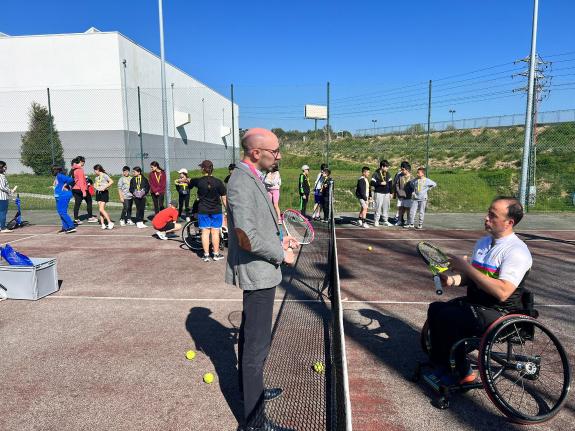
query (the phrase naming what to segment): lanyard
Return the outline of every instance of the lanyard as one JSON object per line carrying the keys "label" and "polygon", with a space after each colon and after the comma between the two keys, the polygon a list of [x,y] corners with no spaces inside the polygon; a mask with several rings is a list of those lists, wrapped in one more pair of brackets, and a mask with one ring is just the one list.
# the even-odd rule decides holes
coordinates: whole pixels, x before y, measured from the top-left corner
{"label": "lanyard", "polygon": [[155,174],[156,179],[159,185],[161,179],[161,175],[162,176],[160,172],[159,175],[156,171],[154,174]]}
{"label": "lanyard", "polygon": [[258,178],[263,183],[262,178],[260,174],[253,165],[249,162],[245,161],[242,161],[240,162],[247,166],[257,179]]}
{"label": "lanyard", "polygon": [[141,175],[140,175],[136,177],[136,186],[137,190],[140,190],[141,188],[141,179],[142,181]]}

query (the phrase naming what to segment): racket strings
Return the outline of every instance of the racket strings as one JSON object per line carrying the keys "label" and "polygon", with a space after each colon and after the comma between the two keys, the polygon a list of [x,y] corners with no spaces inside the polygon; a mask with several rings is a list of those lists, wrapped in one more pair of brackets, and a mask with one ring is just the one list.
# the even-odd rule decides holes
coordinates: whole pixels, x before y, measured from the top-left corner
{"label": "racket strings", "polygon": [[301,216],[295,213],[286,211],[284,214],[283,223],[286,230],[289,235],[293,237],[298,243],[303,244],[310,242],[312,235],[306,220]]}
{"label": "racket strings", "polygon": [[434,247],[424,243],[418,246],[420,252],[429,263],[433,265],[440,266],[445,266],[448,264],[449,260],[445,254],[439,250]]}

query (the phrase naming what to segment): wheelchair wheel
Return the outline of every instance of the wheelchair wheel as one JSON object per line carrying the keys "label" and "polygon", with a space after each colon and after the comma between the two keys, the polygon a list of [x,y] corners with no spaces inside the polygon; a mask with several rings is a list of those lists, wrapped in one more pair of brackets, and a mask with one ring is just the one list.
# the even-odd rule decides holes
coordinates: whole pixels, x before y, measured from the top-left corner
{"label": "wheelchair wheel", "polygon": [[426,320],[422,328],[420,335],[420,345],[422,349],[425,354],[430,355],[431,351],[431,344],[430,333],[429,324],[427,320]]}
{"label": "wheelchair wheel", "polygon": [[531,424],[544,422],[555,416],[564,404],[570,390],[571,372],[566,352],[556,337],[542,324],[531,317],[520,315],[508,315],[497,320],[488,329],[482,339],[479,351],[479,369],[484,387],[489,397],[500,411],[512,421],[522,424]]}
{"label": "wheelchair wheel", "polygon": [[192,221],[186,223],[182,229],[181,237],[185,245],[191,250],[196,252],[202,250],[201,233],[200,229],[197,226],[197,222],[192,220]]}

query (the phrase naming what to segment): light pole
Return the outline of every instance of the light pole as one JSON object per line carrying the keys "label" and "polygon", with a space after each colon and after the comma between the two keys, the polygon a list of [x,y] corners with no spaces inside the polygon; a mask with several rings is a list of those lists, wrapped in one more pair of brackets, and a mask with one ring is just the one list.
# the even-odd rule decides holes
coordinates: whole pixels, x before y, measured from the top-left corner
{"label": "light pole", "polygon": [[163,18],[162,0],[158,0],[159,14],[160,45],[161,57],[161,79],[162,107],[163,129],[164,154],[165,158],[166,188],[166,194],[167,202],[170,202],[171,198],[171,190],[169,154],[168,125],[167,104],[166,77],[165,64],[164,41]]}
{"label": "light pole", "polygon": [[376,124],[378,120],[374,119],[371,120],[373,124],[373,136],[375,136],[375,132]]}
{"label": "light pole", "polygon": [[451,115],[451,119],[452,127],[454,127],[454,113],[456,113],[456,110],[452,109],[450,109],[449,112]]}
{"label": "light pole", "polygon": [[127,76],[126,72],[127,66],[127,60],[125,59],[124,58],[122,62],[123,66],[124,86],[124,94],[126,114],[127,141],[127,145],[128,151],[131,151],[130,146],[130,134],[129,111],[128,94],[127,81]]}

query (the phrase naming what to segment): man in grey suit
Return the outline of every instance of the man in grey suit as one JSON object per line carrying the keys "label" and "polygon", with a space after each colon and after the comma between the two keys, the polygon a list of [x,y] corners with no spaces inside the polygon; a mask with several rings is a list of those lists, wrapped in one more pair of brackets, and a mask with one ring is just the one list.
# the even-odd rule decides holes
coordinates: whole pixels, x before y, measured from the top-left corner
{"label": "man in grey suit", "polygon": [[243,288],[243,309],[238,348],[238,370],[244,406],[245,431],[289,431],[266,420],[262,404],[281,395],[281,388],[265,389],[263,379],[264,364],[270,350],[273,307],[276,287],[282,281],[281,263],[291,264],[295,261],[294,250],[297,245],[291,237],[285,236],[282,242],[276,212],[263,183],[264,176],[281,158],[278,138],[269,130],[258,128],[247,130],[241,142],[245,157],[237,166],[229,180],[227,192],[229,245],[225,282]]}

